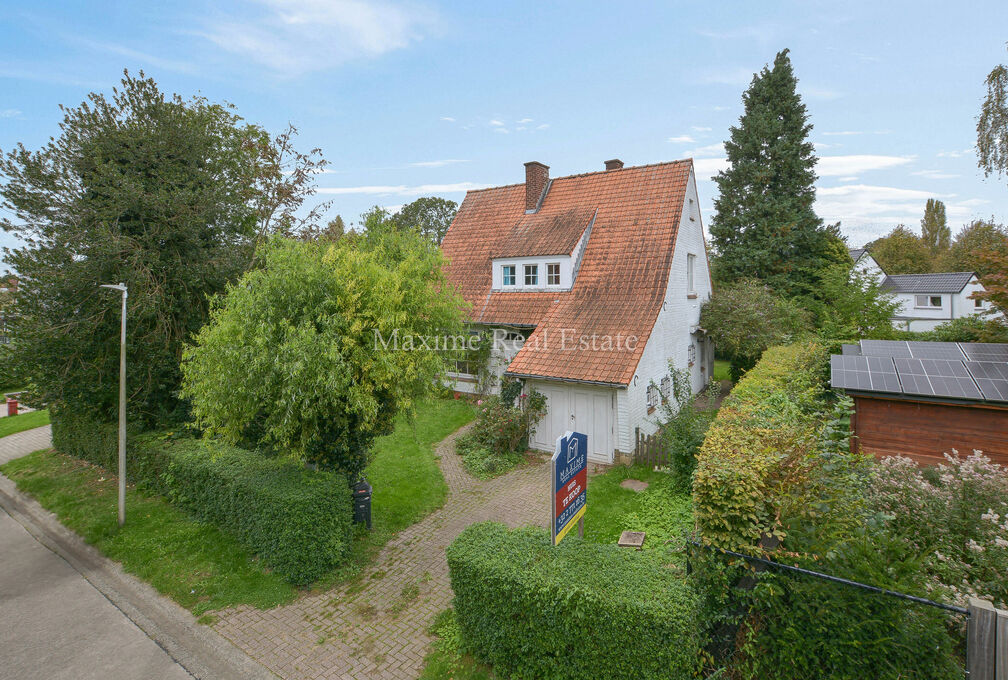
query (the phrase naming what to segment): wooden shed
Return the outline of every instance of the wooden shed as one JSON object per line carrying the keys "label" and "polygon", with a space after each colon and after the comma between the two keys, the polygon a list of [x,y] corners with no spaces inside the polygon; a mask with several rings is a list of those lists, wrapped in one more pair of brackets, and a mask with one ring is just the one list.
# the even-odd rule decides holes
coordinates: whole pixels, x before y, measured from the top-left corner
{"label": "wooden shed", "polygon": [[851,421],[853,451],[859,449],[877,456],[906,455],[923,464],[938,464],[954,449],[964,456],[978,449],[998,464],[1008,467],[1008,345],[980,343],[954,343],[903,341],[862,341],[857,345],[844,345],[842,355],[831,356],[831,384],[853,398],[856,409]]}

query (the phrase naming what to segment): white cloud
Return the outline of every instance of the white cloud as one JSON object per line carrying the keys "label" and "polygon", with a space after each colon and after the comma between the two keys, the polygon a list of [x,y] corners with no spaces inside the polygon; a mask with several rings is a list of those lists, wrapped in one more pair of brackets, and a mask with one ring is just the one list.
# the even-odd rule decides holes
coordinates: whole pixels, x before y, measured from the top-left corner
{"label": "white cloud", "polygon": [[920,220],[926,200],[936,196],[931,192],[920,190],[858,184],[837,187],[819,188],[817,192],[816,211],[820,216],[829,221],[854,219],[859,220],[872,220],[890,223]]}
{"label": "white cloud", "polygon": [[544,124],[537,125],[535,129],[539,130],[543,130],[549,128],[549,124],[544,123]]}
{"label": "white cloud", "polygon": [[495,132],[503,134],[509,134],[509,130],[507,128],[503,127],[494,127],[491,129]]}
{"label": "white cloud", "polygon": [[463,159],[444,159],[442,160],[425,161],[409,163],[410,167],[437,168],[462,163],[466,163],[470,161]]}
{"label": "white cloud", "polygon": [[236,19],[227,17],[208,27],[203,35],[221,48],[247,58],[285,75],[299,75],[310,72],[325,70],[354,58],[379,56],[388,52],[405,48],[418,41],[435,28],[437,21],[432,12],[417,5],[408,5],[378,0],[257,0],[261,10],[255,17]]}
{"label": "white cloud", "polygon": [[696,175],[699,180],[709,180],[719,171],[725,170],[730,166],[726,158],[694,158],[693,164]]}
{"label": "white cloud", "polygon": [[713,129],[709,127],[697,126],[691,126],[691,129],[696,132],[702,133],[707,132],[709,132]]}
{"label": "white cloud", "polygon": [[[741,88],[747,87],[751,82],[754,76],[754,72],[749,69],[739,67],[732,69],[706,69],[699,74],[697,79],[700,83],[705,84],[726,85]],[[716,106],[714,110],[720,110]]]}
{"label": "white cloud", "polygon": [[384,210],[390,214],[394,214],[399,212],[405,204],[399,204],[395,205],[384,205],[380,207]]}
{"label": "white cloud", "polygon": [[6,109],[0,110],[0,117],[5,119],[10,118],[15,118],[20,117],[22,112],[17,109],[9,108],[11,109]]}
{"label": "white cloud", "polygon": [[945,151],[941,151],[937,153],[937,157],[944,157],[957,158],[973,154],[975,148],[971,147],[961,150]]}
{"label": "white cloud", "polygon": [[504,124],[501,120],[497,119],[491,119],[489,122],[490,125],[495,126],[504,126]]}
{"label": "white cloud", "polygon": [[859,155],[843,155],[839,156],[826,156],[820,157],[816,169],[818,175],[824,177],[833,177],[856,175],[867,171],[885,169],[910,163],[914,160],[913,156]]}
{"label": "white cloud", "polygon": [[484,188],[490,185],[467,182],[460,182],[449,184],[428,184],[415,186],[399,185],[374,185],[350,187],[322,187],[318,189],[318,194],[331,195],[383,195],[416,196],[430,194],[457,193]]}
{"label": "white cloud", "polygon": [[716,105],[712,107],[714,111],[719,111],[717,112],[729,110],[728,109],[730,108],[727,106],[720,105]]}
{"label": "white cloud", "polygon": [[922,170],[918,171],[911,172],[912,175],[925,177],[929,179],[950,179],[959,177],[959,175],[938,170]]}
{"label": "white cloud", "polygon": [[724,144],[719,142],[719,143],[712,144],[685,151],[685,154],[694,158],[703,157],[723,156],[725,153]]}
{"label": "white cloud", "polygon": [[681,135],[679,136],[673,136],[668,138],[668,142],[675,143],[695,143],[696,140],[692,137],[688,135]]}
{"label": "white cloud", "polygon": [[525,117],[517,121],[518,124],[525,124],[533,122],[533,119]]}
{"label": "white cloud", "polygon": [[819,133],[825,136],[851,136],[865,134],[860,131],[830,131]]}
{"label": "white cloud", "polygon": [[456,119],[453,117],[443,116],[439,118],[441,119],[440,120],[447,122],[456,122]]}

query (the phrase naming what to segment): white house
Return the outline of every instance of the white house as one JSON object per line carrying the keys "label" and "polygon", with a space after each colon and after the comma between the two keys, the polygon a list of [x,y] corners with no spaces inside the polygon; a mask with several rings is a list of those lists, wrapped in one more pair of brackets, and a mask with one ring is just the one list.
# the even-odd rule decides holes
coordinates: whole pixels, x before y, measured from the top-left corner
{"label": "white house", "polygon": [[882,288],[893,293],[900,304],[893,319],[894,326],[909,331],[926,331],[950,320],[980,313],[990,309],[990,302],[970,298],[972,293],[985,290],[974,272],[887,275]]}
{"label": "white house", "polygon": [[850,249],[849,253],[854,262],[853,269],[875,278],[886,291],[893,293],[899,306],[893,318],[893,325],[903,330],[916,331],[926,331],[950,320],[989,311],[991,307],[989,302],[970,298],[973,293],[985,290],[974,272],[963,272],[887,275],[866,249]]}
{"label": "white house", "polygon": [[[609,464],[617,453],[633,451],[637,428],[646,435],[655,431],[655,411],[670,388],[669,363],[690,373],[694,393],[702,390],[713,371],[713,347],[699,324],[700,309],[712,290],[692,160],[629,167],[613,159],[604,163],[607,170],[551,179],[548,167],[538,162],[525,163],[525,183],[468,192],[441,246],[449,262],[445,272],[471,306],[472,327],[493,332],[497,340],[489,364],[494,374],[511,376],[548,396],[548,412],[534,434],[533,446],[551,451],[557,437],[569,429],[588,433],[590,461]],[[478,368],[462,361],[452,378],[455,390],[475,392]]]}

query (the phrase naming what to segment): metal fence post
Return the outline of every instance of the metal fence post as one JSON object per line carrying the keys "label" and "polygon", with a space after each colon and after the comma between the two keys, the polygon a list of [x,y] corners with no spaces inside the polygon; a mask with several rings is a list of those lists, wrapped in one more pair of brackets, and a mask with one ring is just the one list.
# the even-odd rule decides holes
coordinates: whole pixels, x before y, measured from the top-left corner
{"label": "metal fence post", "polygon": [[991,602],[975,598],[969,598],[968,604],[967,641],[967,661],[969,676],[969,680],[996,680],[995,671],[995,650],[997,622],[997,613]]}

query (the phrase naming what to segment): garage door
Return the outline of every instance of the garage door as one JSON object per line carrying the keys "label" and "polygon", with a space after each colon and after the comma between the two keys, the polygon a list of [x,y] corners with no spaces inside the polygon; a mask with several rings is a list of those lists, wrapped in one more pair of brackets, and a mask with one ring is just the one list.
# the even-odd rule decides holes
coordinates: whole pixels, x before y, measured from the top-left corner
{"label": "garage door", "polygon": [[535,448],[551,452],[555,447],[556,439],[568,430],[582,432],[588,435],[589,459],[596,462],[612,463],[613,457],[613,392],[609,390],[540,383],[533,386],[547,397],[547,413],[537,428],[533,440]]}

